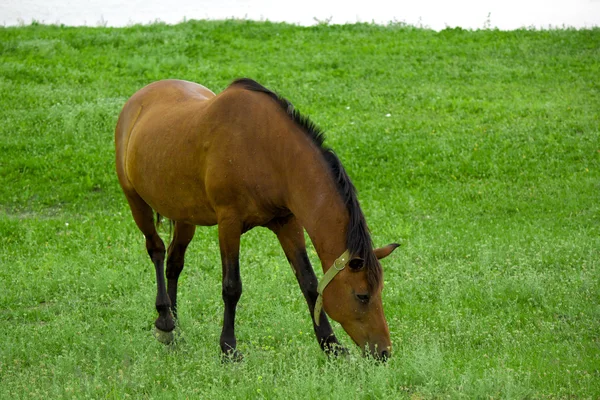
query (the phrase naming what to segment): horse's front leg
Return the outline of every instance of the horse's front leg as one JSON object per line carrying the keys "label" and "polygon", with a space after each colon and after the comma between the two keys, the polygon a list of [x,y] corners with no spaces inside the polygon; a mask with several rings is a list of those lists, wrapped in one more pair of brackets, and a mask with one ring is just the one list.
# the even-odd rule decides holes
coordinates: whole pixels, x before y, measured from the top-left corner
{"label": "horse's front leg", "polygon": [[318,342],[322,350],[328,354],[338,355],[347,353],[347,350],[341,346],[334,333],[325,312],[321,312],[318,326],[315,322],[314,315],[314,309],[318,294],[317,289],[318,281],[307,255],[303,228],[293,216],[273,221],[267,225],[277,236],[284,251],[293,269],[302,292],[306,300],[313,324],[313,328]]}
{"label": "horse's front leg", "polygon": [[222,265],[222,295],[224,303],[224,315],[223,326],[220,341],[221,350],[225,356],[234,361],[238,361],[243,358],[236,348],[237,344],[235,333],[235,321],[236,307],[242,293],[242,284],[240,276],[239,263],[239,254],[240,238],[242,231],[242,224],[237,218],[219,218],[218,225],[219,241]]}

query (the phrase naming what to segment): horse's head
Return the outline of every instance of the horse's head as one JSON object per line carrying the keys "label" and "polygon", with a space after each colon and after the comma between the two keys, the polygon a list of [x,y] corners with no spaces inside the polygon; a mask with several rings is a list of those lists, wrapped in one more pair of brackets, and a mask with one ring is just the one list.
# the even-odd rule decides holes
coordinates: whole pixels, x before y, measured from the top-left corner
{"label": "horse's head", "polygon": [[[381,259],[389,255],[399,244],[392,244],[374,250],[374,255],[369,262],[359,258],[353,258],[349,260],[339,260],[339,272],[335,273],[335,279],[331,279],[323,290],[323,305],[325,310],[330,317],[341,324],[344,329],[359,347],[365,351],[369,351],[372,356],[378,359],[387,359],[391,354],[391,345],[389,329],[384,314],[381,295],[383,287],[383,278],[377,280],[377,285],[371,284],[369,274],[375,269],[381,271],[380,265],[366,265],[367,262],[376,263]],[[331,268],[336,268],[337,261]]]}

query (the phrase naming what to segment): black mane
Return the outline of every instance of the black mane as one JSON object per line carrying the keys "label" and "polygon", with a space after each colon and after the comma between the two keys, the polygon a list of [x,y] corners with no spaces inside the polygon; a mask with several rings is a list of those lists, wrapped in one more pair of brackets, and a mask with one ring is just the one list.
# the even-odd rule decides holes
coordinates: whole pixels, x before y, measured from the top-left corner
{"label": "black mane", "polygon": [[349,223],[347,232],[346,243],[347,248],[353,257],[359,257],[363,259],[367,274],[368,281],[371,291],[378,287],[382,278],[382,272],[381,267],[374,254],[373,247],[368,228],[358,200],[355,188],[336,154],[329,148],[324,145],[325,136],[322,130],[307,117],[302,115],[289,101],[249,78],[242,78],[234,81],[231,85],[239,85],[250,91],[261,92],[267,95],[277,102],[320,150],[331,172],[339,193],[344,201],[349,213]]}

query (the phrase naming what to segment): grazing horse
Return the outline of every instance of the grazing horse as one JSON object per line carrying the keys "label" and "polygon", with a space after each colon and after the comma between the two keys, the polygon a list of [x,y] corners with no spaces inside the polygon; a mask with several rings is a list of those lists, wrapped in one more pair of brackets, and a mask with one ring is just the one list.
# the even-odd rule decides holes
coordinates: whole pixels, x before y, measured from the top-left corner
{"label": "grazing horse", "polygon": [[[222,267],[222,296],[224,303],[224,318],[220,342],[223,353],[236,359],[240,357],[236,349],[235,322],[236,305],[242,293],[239,265],[240,235],[256,226],[265,226],[275,233],[293,269],[309,309],[317,339],[322,349],[327,352],[343,351],[322,309],[342,326],[357,345],[377,358],[387,358],[391,353],[390,334],[383,310],[381,295],[383,284],[382,269],[378,260],[390,254],[399,245],[393,244],[375,250],[354,187],[336,155],[323,145],[324,135],[307,117],[301,115],[288,101],[251,79],[238,79],[219,95],[198,84],[179,80],[164,80],[153,83],[136,92],[126,103],[119,117],[115,132],[116,165],[119,181],[137,225],[145,236],[147,251],[155,267],[157,284],[156,308],[159,315],[155,324],[158,333],[168,334],[174,330],[177,313],[177,283],[184,264],[184,255],[197,227],[217,225]],[[304,229],[308,233],[326,273],[320,284],[307,257]],[[167,250],[156,230],[154,212],[174,222],[173,238]],[[166,285],[164,268],[165,254],[166,258]]]}

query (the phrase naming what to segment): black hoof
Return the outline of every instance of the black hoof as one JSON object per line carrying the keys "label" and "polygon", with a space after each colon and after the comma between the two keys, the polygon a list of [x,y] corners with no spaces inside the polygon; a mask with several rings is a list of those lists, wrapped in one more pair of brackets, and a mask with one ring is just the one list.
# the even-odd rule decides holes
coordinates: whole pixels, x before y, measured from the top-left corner
{"label": "black hoof", "polygon": [[328,357],[346,357],[349,355],[349,351],[338,342],[336,338],[333,335],[321,343],[321,347],[322,349]]}
{"label": "black hoof", "polygon": [[341,358],[348,357],[349,353],[348,349],[339,344],[333,344],[326,346],[324,350],[326,354],[330,357]]}
{"label": "black hoof", "polygon": [[172,330],[167,332],[162,330],[158,328],[155,328],[154,335],[157,340],[162,343],[166,345],[169,345],[173,343],[174,339],[174,335]]}
{"label": "black hoof", "polygon": [[159,330],[165,332],[170,332],[174,330],[175,328],[175,321],[171,316],[171,315],[166,316],[168,317],[159,316],[155,322],[155,327]]}
{"label": "black hoof", "polygon": [[232,349],[228,351],[221,354],[221,361],[224,363],[236,362],[235,363],[243,361],[243,357],[242,353],[235,349]]}

